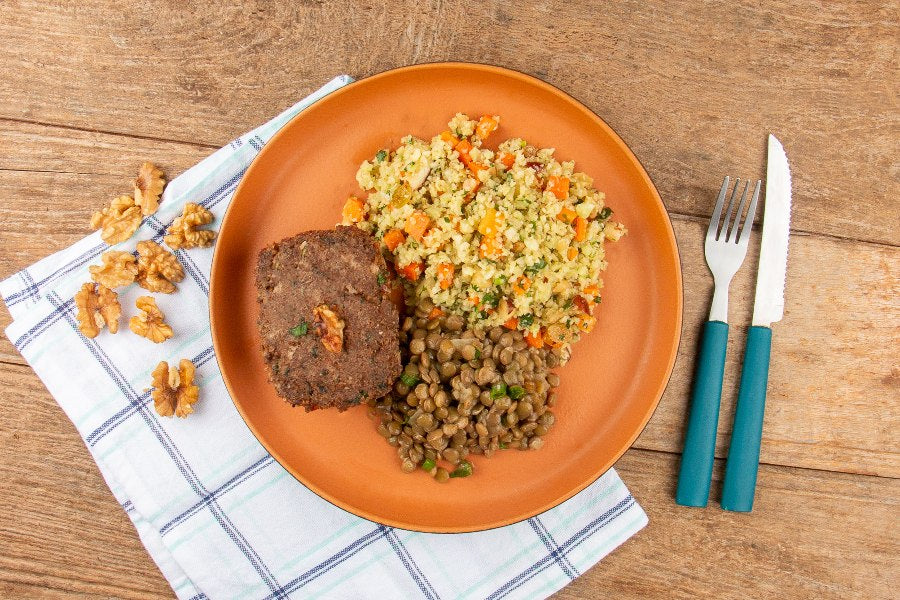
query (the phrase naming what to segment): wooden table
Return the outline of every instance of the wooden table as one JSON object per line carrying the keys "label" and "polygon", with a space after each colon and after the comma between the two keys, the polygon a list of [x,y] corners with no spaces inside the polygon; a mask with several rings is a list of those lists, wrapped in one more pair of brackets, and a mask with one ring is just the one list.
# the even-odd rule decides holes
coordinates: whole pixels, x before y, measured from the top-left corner
{"label": "wooden table", "polygon": [[[898,2],[742,2],[735,3],[671,1],[596,3],[573,1],[452,3],[396,0],[386,7],[360,2],[247,3],[241,8],[149,0],[125,10],[108,1],[0,3],[0,278],[88,234],[88,216],[132,178],[142,160],[156,161],[171,177],[343,71],[359,78],[404,64],[442,60],[487,62],[518,69],[555,84],[589,105],[627,141],[655,181],[673,220],[682,256],[685,286],[684,336],[673,378],[649,427],[616,466],[650,517],[650,526],[557,595],[561,598],[783,597],[894,598],[900,585],[900,343],[900,233],[900,112],[898,108]],[[779,134],[791,159],[794,178],[794,213],[784,321],[776,325],[756,509],[750,514],[725,513],[718,506],[722,464],[717,464],[712,503],[705,510],[677,507],[673,493],[699,330],[705,318],[712,286],[701,245],[713,198],[724,174],[763,178],[768,132]],[[76,431],[5,337],[0,344],[0,591],[3,597],[103,596],[168,598],[172,594],[103,481]],[[744,337],[749,320],[758,245],[754,244],[732,287],[732,329],[717,453],[726,456]]]}

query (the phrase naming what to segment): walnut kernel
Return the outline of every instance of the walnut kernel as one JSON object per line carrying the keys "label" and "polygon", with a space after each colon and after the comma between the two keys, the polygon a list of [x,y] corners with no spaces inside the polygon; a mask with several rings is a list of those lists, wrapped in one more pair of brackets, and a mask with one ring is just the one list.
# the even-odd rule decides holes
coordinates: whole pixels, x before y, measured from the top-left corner
{"label": "walnut kernel", "polygon": [[193,404],[199,400],[199,387],[193,384],[195,373],[195,367],[192,362],[186,359],[181,359],[178,367],[170,366],[164,361],[160,362],[152,373],[153,389],[152,395],[155,410],[160,416],[169,417],[173,415],[184,418],[193,412]]}
{"label": "walnut kernel", "polygon": [[138,243],[136,248],[139,254],[137,266],[137,281],[140,286],[154,292],[160,292],[169,294],[174,292],[176,288],[174,283],[182,281],[185,274],[182,266],[173,254],[151,240],[146,240]]}
{"label": "walnut kernel", "polygon": [[146,216],[156,212],[159,205],[159,200],[165,184],[165,180],[163,172],[150,162],[144,162],[140,168],[138,175],[134,183],[134,195],[135,205],[139,206],[143,215]]}
{"label": "walnut kernel", "polygon": [[129,322],[129,327],[131,331],[156,343],[160,343],[173,336],[173,331],[171,327],[164,323],[164,315],[157,306],[154,298],[147,296],[141,296],[136,301],[136,306],[142,313],[132,317]]}
{"label": "walnut kernel", "polygon": [[197,227],[211,223],[214,217],[209,210],[195,203],[187,203],[181,216],[174,219],[173,223],[167,230],[168,234],[164,238],[165,243],[174,249],[202,247],[211,246],[216,232],[208,230],[196,230]]}
{"label": "walnut kernel", "polygon": [[79,330],[88,338],[95,338],[104,326],[108,327],[109,331],[114,334],[118,331],[118,320],[121,315],[121,307],[118,301],[116,293],[100,284],[90,283],[85,283],[75,295],[74,300],[77,309],[77,319],[79,323]]}
{"label": "walnut kernel", "polygon": [[135,257],[131,253],[123,251],[106,251],[101,257],[103,264],[89,266],[92,280],[108,288],[124,287],[134,282],[138,272],[138,268]]}
{"label": "walnut kernel", "polygon": [[112,245],[127,240],[137,229],[140,225],[142,217],[140,207],[136,206],[132,197],[128,196],[119,196],[112,201],[110,205],[93,214],[90,224],[93,229],[102,229],[101,237],[108,244]]}
{"label": "walnut kernel", "polygon": [[336,312],[326,305],[322,304],[313,308],[314,320],[314,328],[316,333],[321,339],[323,346],[329,351],[335,353],[340,353],[343,348],[343,335],[345,324],[343,320],[338,316]]}

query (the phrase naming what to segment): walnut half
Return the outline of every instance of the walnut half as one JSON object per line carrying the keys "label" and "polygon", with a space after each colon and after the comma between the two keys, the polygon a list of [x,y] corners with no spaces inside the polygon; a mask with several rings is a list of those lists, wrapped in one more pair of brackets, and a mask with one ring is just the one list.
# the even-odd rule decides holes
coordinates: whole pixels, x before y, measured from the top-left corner
{"label": "walnut half", "polygon": [[104,326],[108,327],[109,331],[114,334],[118,331],[118,320],[121,315],[121,307],[116,293],[102,285],[93,283],[85,283],[79,291],[74,295],[74,301],[77,308],[77,319],[79,323],[79,330],[88,338],[95,338]]}
{"label": "walnut half", "polygon": [[324,347],[329,351],[335,353],[340,353],[343,348],[343,335],[345,324],[335,311],[323,303],[313,309],[314,319],[314,327],[315,333],[319,336]]}
{"label": "walnut half", "polygon": [[157,306],[153,297],[147,296],[141,296],[136,301],[136,306],[142,313],[132,317],[129,322],[129,327],[131,331],[156,343],[160,343],[173,336],[173,331],[171,327],[164,323],[164,315]]}
{"label": "walnut half", "polygon": [[214,217],[212,213],[204,207],[194,203],[187,203],[184,208],[183,213],[180,217],[175,218],[172,224],[168,229],[164,240],[167,245],[174,249],[204,247],[212,245],[215,235],[214,231],[197,229],[198,227],[211,223]]}
{"label": "walnut half", "polygon": [[155,213],[159,205],[159,200],[165,184],[165,179],[162,171],[153,164],[149,162],[144,162],[140,168],[138,175],[134,183],[134,194],[135,204],[141,208],[141,212],[145,216]]}
{"label": "walnut half", "polygon": [[146,240],[138,243],[136,248],[139,254],[137,281],[140,286],[153,292],[172,293],[177,289],[174,283],[182,281],[185,275],[182,266],[173,254],[151,240]]}
{"label": "walnut half", "polygon": [[164,361],[160,362],[152,373],[154,408],[159,415],[165,417],[175,416],[185,418],[194,411],[193,406],[199,399],[199,387],[194,385],[195,367],[192,362],[186,359],[181,359],[178,367],[170,366]]}
{"label": "walnut half", "polygon": [[140,225],[142,218],[140,207],[136,206],[133,198],[129,196],[119,196],[112,201],[110,205],[93,214],[90,224],[93,229],[102,229],[101,237],[108,244],[112,245],[126,240],[131,237]]}
{"label": "walnut half", "polygon": [[124,287],[134,282],[138,272],[138,267],[134,256],[128,251],[106,251],[101,257],[103,264],[88,266],[92,280],[108,288]]}

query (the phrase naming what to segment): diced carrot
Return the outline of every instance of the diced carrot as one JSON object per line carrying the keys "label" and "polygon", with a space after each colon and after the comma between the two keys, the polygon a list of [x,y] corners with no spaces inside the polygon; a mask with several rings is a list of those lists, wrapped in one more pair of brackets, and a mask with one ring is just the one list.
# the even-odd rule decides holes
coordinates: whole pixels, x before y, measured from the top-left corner
{"label": "diced carrot", "polygon": [[432,220],[426,215],[420,211],[414,211],[407,219],[404,229],[414,240],[421,242],[422,239]]}
{"label": "diced carrot", "polygon": [[410,281],[416,281],[421,275],[424,270],[425,265],[421,262],[414,262],[403,266],[399,269],[401,274]]}
{"label": "diced carrot", "polygon": [[430,320],[433,319],[437,318],[443,315],[444,311],[440,308],[436,306],[430,311],[430,312],[427,318]]}
{"label": "diced carrot", "polygon": [[530,287],[531,283],[529,278],[525,277],[521,277],[518,281],[514,282],[513,286],[513,290],[515,294],[519,295],[523,295]]}
{"label": "diced carrot", "polygon": [[543,336],[541,332],[539,332],[536,334],[532,334],[529,332],[524,333],[524,338],[528,346],[535,348],[542,348],[544,344]]}
{"label": "diced carrot", "polygon": [[504,224],[505,220],[503,213],[489,207],[485,210],[485,215],[479,223],[477,230],[483,235],[493,236],[497,234],[500,228]]}
{"label": "diced carrot", "polygon": [[577,320],[577,326],[581,331],[586,332],[590,332],[593,328],[596,323],[596,318],[589,315],[585,315]]}
{"label": "diced carrot", "polygon": [[451,263],[442,263],[437,266],[437,278],[441,289],[444,290],[448,289],[453,283],[455,266]]}
{"label": "diced carrot", "polygon": [[499,127],[499,120],[493,116],[485,115],[480,118],[476,128],[476,134],[480,139],[484,140]]}
{"label": "diced carrot", "polygon": [[505,152],[500,152],[498,158],[499,162],[504,165],[507,169],[511,168],[515,162],[515,155],[511,153]]}
{"label": "diced carrot", "polygon": [[344,223],[357,223],[363,220],[365,211],[365,203],[361,200],[354,196],[350,196],[347,200],[342,210],[342,215]]}
{"label": "diced carrot", "polygon": [[471,171],[480,185],[480,180],[478,180],[478,172],[487,168],[484,166],[477,163],[471,158],[470,153],[473,147],[469,141],[464,139],[457,144],[455,148],[459,155],[461,162]]}
{"label": "diced carrot", "polygon": [[575,233],[574,240],[579,242],[586,240],[587,221],[583,217],[577,216],[574,221]]}
{"label": "diced carrot", "polygon": [[545,189],[555,195],[558,199],[563,200],[567,198],[569,189],[570,181],[568,178],[553,175],[548,178]]}
{"label": "diced carrot", "polygon": [[504,323],[504,327],[511,330],[514,330],[518,328],[518,320],[516,317],[512,317]]}
{"label": "diced carrot", "polygon": [[481,258],[495,259],[503,255],[503,250],[502,246],[495,236],[486,235],[481,238],[481,242],[479,246],[479,253]]}
{"label": "diced carrot", "polygon": [[600,291],[598,285],[591,285],[587,286],[583,289],[583,293],[588,296],[592,298],[598,296]]}
{"label": "diced carrot", "polygon": [[453,135],[451,131],[447,130],[440,133],[440,138],[454,147],[459,143],[459,139]]}
{"label": "diced carrot", "polygon": [[478,306],[480,303],[480,299],[477,295],[473,295],[468,297],[467,301],[469,302],[474,306]]}
{"label": "diced carrot", "polygon": [[578,308],[581,312],[587,315],[590,315],[592,310],[590,305],[586,299],[580,295],[576,295],[573,299],[573,302]]}
{"label": "diced carrot", "polygon": [[392,252],[401,244],[405,241],[405,235],[400,229],[392,229],[384,234],[382,239],[388,250]]}
{"label": "diced carrot", "polygon": [[556,218],[567,223],[572,223],[577,216],[577,214],[574,210],[567,207],[562,207]]}
{"label": "diced carrot", "polygon": [[573,247],[569,247],[567,251],[567,256],[568,260],[574,260],[578,255],[578,249]]}

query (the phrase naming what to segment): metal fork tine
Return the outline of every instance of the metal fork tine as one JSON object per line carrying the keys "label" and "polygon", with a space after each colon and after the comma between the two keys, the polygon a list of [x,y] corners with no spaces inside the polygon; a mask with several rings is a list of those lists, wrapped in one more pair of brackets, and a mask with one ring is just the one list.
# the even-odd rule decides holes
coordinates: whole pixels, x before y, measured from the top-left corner
{"label": "metal fork tine", "polygon": [[741,200],[736,213],[731,229],[726,238],[727,242],[736,242],[738,229],[746,204],[747,194],[749,186],[749,180],[745,184],[741,197]]}
{"label": "metal fork tine", "polygon": [[725,176],[724,180],[715,205],[713,213],[710,220],[707,233],[707,237],[715,238],[717,235],[719,221],[724,203],[725,195],[730,182],[729,176]]}
{"label": "metal fork tine", "polygon": [[735,203],[738,188],[741,180],[738,177],[735,181],[734,187],[728,204],[728,209],[720,231],[716,237],[717,240],[724,239],[727,234],[729,225],[731,221],[731,218]]}
{"label": "metal fork tine", "polygon": [[761,184],[761,180],[757,180],[752,198],[743,227],[741,229],[740,235],[738,239],[738,244],[744,244],[748,242],[751,229],[754,221]]}

